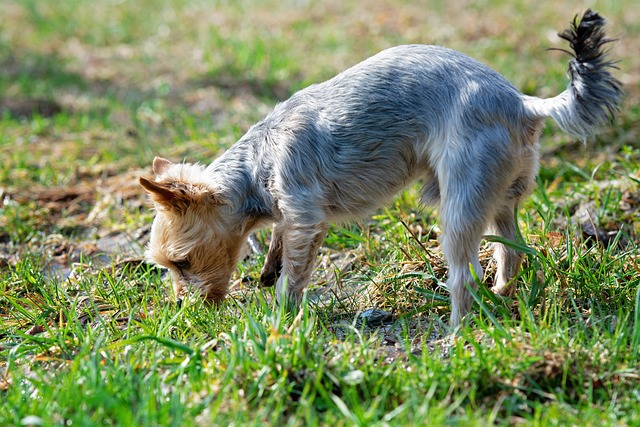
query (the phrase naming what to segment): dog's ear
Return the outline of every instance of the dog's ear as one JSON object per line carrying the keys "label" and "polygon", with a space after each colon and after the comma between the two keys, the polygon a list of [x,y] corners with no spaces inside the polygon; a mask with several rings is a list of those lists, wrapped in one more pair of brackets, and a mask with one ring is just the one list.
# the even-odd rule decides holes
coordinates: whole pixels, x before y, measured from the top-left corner
{"label": "dog's ear", "polygon": [[169,167],[173,165],[174,164],[170,161],[166,159],[159,157],[155,157],[153,161],[153,167],[152,165],[153,172],[157,175],[159,175],[165,172]]}
{"label": "dog's ear", "polygon": [[223,204],[224,200],[217,194],[209,188],[205,186],[177,181],[161,182],[152,181],[140,176],[139,182],[147,191],[158,209],[166,212],[177,213],[183,213],[190,207],[210,207]]}
{"label": "dog's ear", "polygon": [[162,206],[168,206],[172,204],[176,198],[176,196],[173,189],[172,189],[166,184],[157,183],[157,182],[149,180],[143,177],[139,177],[139,183],[146,189],[154,203],[158,204]]}

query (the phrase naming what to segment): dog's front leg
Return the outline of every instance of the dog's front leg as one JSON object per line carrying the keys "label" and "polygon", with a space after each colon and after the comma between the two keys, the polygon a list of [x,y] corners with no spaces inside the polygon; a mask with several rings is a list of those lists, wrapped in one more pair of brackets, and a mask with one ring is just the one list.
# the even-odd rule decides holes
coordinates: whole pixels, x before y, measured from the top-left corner
{"label": "dog's front leg", "polygon": [[312,226],[300,225],[288,227],[283,231],[282,238],[282,271],[276,285],[276,297],[279,303],[283,302],[281,299],[284,294],[287,300],[297,305],[301,302],[304,288],[307,286],[311,273],[315,265],[315,260],[318,251],[326,235],[328,227],[323,223],[311,225]]}
{"label": "dog's front leg", "polygon": [[275,285],[279,275],[280,275],[282,268],[282,244],[284,227],[283,224],[278,223],[274,224],[270,243],[267,255],[266,254],[264,265],[261,273],[260,280],[263,286],[270,287]]}

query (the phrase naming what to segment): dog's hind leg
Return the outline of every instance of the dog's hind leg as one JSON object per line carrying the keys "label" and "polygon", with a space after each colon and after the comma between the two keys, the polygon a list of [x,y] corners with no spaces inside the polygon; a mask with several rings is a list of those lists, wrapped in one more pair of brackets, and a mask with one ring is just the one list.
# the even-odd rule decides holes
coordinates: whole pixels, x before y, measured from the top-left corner
{"label": "dog's hind leg", "polygon": [[[494,216],[492,221],[489,225],[489,232],[509,240],[520,243],[524,243],[518,229],[517,220],[517,210],[521,200],[533,191],[535,183],[535,177],[537,173],[539,156],[537,138],[539,134],[539,125],[523,126],[526,132],[523,139],[530,141],[521,147],[516,155],[516,161],[510,163],[515,165],[517,176],[505,193]],[[521,253],[501,243],[494,243],[494,256],[497,266],[497,270],[492,291],[500,295],[509,295],[514,291],[511,281],[517,275],[524,257]]]}
{"label": "dog's hind leg", "polygon": [[467,288],[476,289],[477,283],[471,269],[480,281],[483,279],[483,271],[479,261],[479,248],[482,237],[487,227],[492,221],[506,193],[513,176],[512,154],[509,134],[500,127],[489,127],[483,132],[475,132],[465,138],[447,144],[447,148],[436,169],[439,183],[441,228],[442,228],[441,244],[449,269],[447,284],[451,298],[451,327],[455,328],[469,311],[472,303],[472,296]]}
{"label": "dog's hind leg", "polygon": [[282,270],[276,285],[276,297],[280,303],[284,293],[287,300],[296,304],[301,302],[304,288],[307,286],[310,276],[315,264],[317,253],[326,235],[328,228],[326,224],[322,223],[317,225],[305,226],[299,225],[286,228],[282,235]]}
{"label": "dog's hind leg", "polygon": [[[512,293],[514,288],[510,282],[518,272],[524,256],[515,250],[501,243],[494,243],[494,259],[496,260],[497,270],[492,291],[497,294],[504,295],[508,295]],[[512,241],[517,242],[518,238],[518,234],[516,226],[515,209],[517,209],[517,201],[511,200],[502,205],[495,215],[492,223],[489,228],[490,232],[494,233],[499,236]]]}
{"label": "dog's hind leg", "polygon": [[[449,268],[447,284],[451,299],[451,316],[450,325],[452,329],[458,326],[462,318],[469,312],[472,301],[472,297],[466,286],[470,286],[475,290],[477,286],[470,269],[472,268],[480,281],[483,277],[483,271],[478,259],[478,250],[485,224],[484,219],[473,214],[463,214],[453,213],[451,209],[457,209],[448,201],[443,201],[445,206],[441,209],[442,225],[441,245]],[[470,212],[465,207],[459,206],[462,211]]]}
{"label": "dog's hind leg", "polygon": [[263,286],[270,287],[275,285],[282,269],[282,237],[284,226],[277,222],[273,227],[271,239],[269,247],[261,274],[260,281]]}

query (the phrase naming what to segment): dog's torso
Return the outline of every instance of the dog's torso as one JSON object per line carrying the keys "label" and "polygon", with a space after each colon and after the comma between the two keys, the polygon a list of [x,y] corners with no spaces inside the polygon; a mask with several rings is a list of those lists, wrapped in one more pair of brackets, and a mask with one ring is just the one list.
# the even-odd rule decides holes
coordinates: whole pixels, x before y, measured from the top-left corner
{"label": "dog's torso", "polygon": [[[505,146],[504,140],[525,142],[526,136],[520,135],[523,121],[530,121],[533,128],[537,125],[523,113],[521,94],[503,77],[485,65],[459,52],[436,46],[410,45],[388,49],[341,73],[329,81],[311,86],[294,94],[291,98],[277,105],[265,119],[250,129],[240,141],[209,167],[210,176],[228,180],[219,184],[231,187],[242,200],[242,209],[263,210],[266,218],[290,217],[297,222],[313,223],[349,219],[366,215],[383,204],[407,184],[420,177],[425,179],[425,203],[439,200],[438,168],[443,165],[487,169],[532,147]],[[243,185],[229,183],[230,171],[235,171]],[[516,171],[502,170],[506,180],[513,180]],[[243,188],[247,191],[239,196],[238,189]],[[460,159],[451,163],[451,157]]]}

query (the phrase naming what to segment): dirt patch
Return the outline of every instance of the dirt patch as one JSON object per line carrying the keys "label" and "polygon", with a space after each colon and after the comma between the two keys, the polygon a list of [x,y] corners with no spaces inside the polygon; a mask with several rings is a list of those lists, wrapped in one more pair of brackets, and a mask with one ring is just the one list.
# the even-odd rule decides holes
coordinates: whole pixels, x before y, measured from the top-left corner
{"label": "dirt patch", "polygon": [[0,115],[8,115],[15,118],[28,119],[32,118],[33,116],[50,117],[62,112],[62,106],[54,100],[44,99],[0,99]]}
{"label": "dirt patch", "polygon": [[3,206],[23,212],[15,215],[26,215],[30,225],[37,234],[22,241],[12,241],[10,226],[4,217],[0,222],[2,229],[0,236],[0,269],[19,262],[21,253],[34,250],[43,255],[45,274],[67,279],[72,270],[71,264],[90,261],[102,265],[111,261],[131,257],[142,260],[143,248],[147,241],[150,225],[145,222],[125,223],[127,216],[146,208],[146,199],[137,182],[137,176],[145,175],[146,171],[135,170],[97,180],[89,180],[67,187],[41,188],[7,191],[2,193]]}

